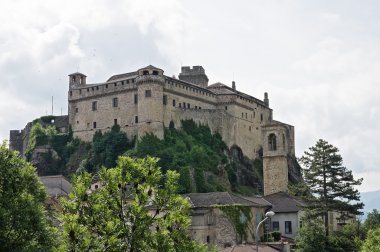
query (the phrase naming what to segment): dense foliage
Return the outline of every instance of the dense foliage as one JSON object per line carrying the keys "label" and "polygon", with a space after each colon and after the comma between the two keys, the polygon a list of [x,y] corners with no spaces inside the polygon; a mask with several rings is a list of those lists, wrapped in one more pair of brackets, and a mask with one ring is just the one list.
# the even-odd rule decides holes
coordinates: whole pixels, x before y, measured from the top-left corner
{"label": "dense foliage", "polygon": [[51,226],[47,218],[46,211],[44,205],[46,198],[46,194],[44,186],[38,179],[34,168],[31,164],[20,158],[16,152],[11,151],[7,148],[5,142],[0,147],[0,243],[0,251],[52,251],[56,240],[56,234],[57,230]]}
{"label": "dense foliage", "polygon": [[182,121],[182,128],[178,130],[171,127],[165,129],[165,135],[162,141],[152,134],[144,135],[137,144],[136,148],[127,152],[128,155],[139,157],[144,157],[148,155],[161,158],[158,163],[165,172],[168,168],[176,170],[180,173],[180,193],[199,192],[224,191],[233,191],[248,194],[253,194],[258,191],[255,191],[252,184],[246,183],[246,181],[252,182],[262,177],[262,164],[260,160],[251,161],[247,160],[240,160],[228,154],[228,148],[218,133],[213,134],[208,126],[204,125],[198,125],[192,120]]}
{"label": "dense foliage", "polygon": [[89,190],[93,178],[91,174],[84,172],[74,178],[73,189],[69,199],[62,199],[63,208],[64,234],[65,241],[64,250],[69,251],[181,251],[207,251],[207,248],[202,246],[191,240],[187,234],[187,229],[191,221],[189,217],[190,206],[187,200],[176,193],[179,174],[169,169],[164,176],[157,164],[157,159],[149,157],[144,159],[134,159],[130,157],[123,156],[118,159],[117,167],[108,169],[102,168],[99,173],[100,188],[94,191]]}
{"label": "dense foliage", "polygon": [[342,165],[343,161],[338,149],[324,140],[319,140],[315,146],[309,148],[309,151],[305,151],[304,155],[300,160],[304,167],[304,176],[305,182],[310,189],[310,192],[315,196],[308,199],[312,202],[311,207],[315,209],[318,215],[324,216],[326,237],[328,233],[329,218],[328,211],[335,211],[341,213],[341,219],[343,220],[347,218],[351,215],[356,215],[361,214],[360,209],[363,209],[363,203],[360,202],[360,195],[355,186],[361,185],[362,179],[355,180],[353,177],[352,172]]}
{"label": "dense foliage", "polygon": [[[198,125],[192,120],[181,121],[181,129],[175,129],[172,123],[169,128],[165,128],[165,134],[164,139],[158,139],[154,134],[147,134],[137,141],[134,138],[131,142],[125,133],[121,131],[118,125],[113,126],[111,130],[105,133],[96,132],[91,143],[86,143],[72,137],[72,132],[66,133],[60,133],[51,122],[53,118],[42,118],[34,120],[30,136],[28,150],[28,158],[32,159],[37,168],[40,175],[63,174],[70,177],[73,173],[85,171],[95,174],[103,167],[115,167],[118,156],[125,153],[130,156],[143,158],[148,155],[160,158],[157,164],[162,167],[164,174],[169,168],[177,171],[180,175],[180,183],[179,192],[183,193],[196,192],[225,191],[232,191],[247,195],[258,194],[262,183],[262,161],[258,159],[252,161],[242,155],[237,146],[234,151],[228,149],[219,134],[213,134],[207,125]],[[36,153],[36,147],[44,147],[47,151]]]}

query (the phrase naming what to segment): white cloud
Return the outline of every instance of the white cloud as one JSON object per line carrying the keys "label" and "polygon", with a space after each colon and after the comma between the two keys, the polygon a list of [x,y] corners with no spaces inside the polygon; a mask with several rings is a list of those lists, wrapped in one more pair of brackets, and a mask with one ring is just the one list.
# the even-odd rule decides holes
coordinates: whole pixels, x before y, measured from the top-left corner
{"label": "white cloud", "polygon": [[53,94],[56,102],[56,114],[62,107],[65,114],[67,107],[67,74],[79,70],[88,75],[89,82],[101,82],[113,74],[135,70],[145,65],[153,64],[164,69],[168,75],[177,74],[181,65],[204,65],[211,83],[218,81],[228,84],[235,78],[238,89],[262,99],[264,91],[268,91],[275,118],[296,125],[296,146],[298,156],[317,140],[323,138],[340,148],[347,167],[365,178],[365,188],[380,189],[372,177],[380,173],[376,165],[380,163],[376,150],[380,142],[377,132],[379,127],[380,95],[380,52],[378,48],[380,21],[378,14],[380,4],[373,2],[371,6],[352,1],[282,1],[242,1],[238,3],[227,1],[210,2],[197,0],[189,2],[174,0],[156,1],[152,0],[130,1],[116,0],[46,1],[6,0],[0,2],[0,72],[1,78],[0,109],[0,139],[8,138],[9,129],[22,127],[27,122],[50,111],[50,99]]}

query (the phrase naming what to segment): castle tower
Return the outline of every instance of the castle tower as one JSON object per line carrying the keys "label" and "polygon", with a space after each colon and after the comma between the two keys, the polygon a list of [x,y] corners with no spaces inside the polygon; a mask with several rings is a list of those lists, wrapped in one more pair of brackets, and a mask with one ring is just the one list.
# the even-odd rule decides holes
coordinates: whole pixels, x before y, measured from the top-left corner
{"label": "castle tower", "polygon": [[294,140],[294,127],[279,122],[273,121],[269,124],[262,127],[263,157],[263,168],[264,190],[264,195],[266,195],[282,191],[288,191],[288,155],[294,155],[294,148],[293,144]]}
{"label": "castle tower", "polygon": [[138,70],[138,77],[136,78],[137,92],[138,113],[137,118],[134,119],[137,124],[138,130],[138,137],[142,137],[144,135],[148,133],[154,133],[158,138],[163,139],[164,135],[163,118],[163,87],[165,83],[165,79],[163,75],[163,70],[150,65],[146,67]]}
{"label": "castle tower", "polygon": [[77,86],[77,87],[81,86],[85,86],[86,84],[86,78],[87,76],[81,73],[77,72],[76,73],[70,74],[69,77],[69,84],[70,90],[73,86]]}
{"label": "castle tower", "polygon": [[178,76],[180,80],[194,84],[199,86],[205,88],[208,86],[208,82],[209,80],[207,76],[203,67],[201,66],[194,66],[191,68],[188,66],[184,66],[181,68],[181,72]]}

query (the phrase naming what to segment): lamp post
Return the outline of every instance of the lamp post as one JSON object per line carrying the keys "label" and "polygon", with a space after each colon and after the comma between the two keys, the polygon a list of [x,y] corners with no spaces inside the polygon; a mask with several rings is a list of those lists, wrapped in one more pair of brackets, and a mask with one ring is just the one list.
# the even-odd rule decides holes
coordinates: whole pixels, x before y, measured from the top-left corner
{"label": "lamp post", "polygon": [[274,216],[276,214],[272,211],[270,211],[265,214],[265,218],[257,225],[256,232],[256,238],[255,236],[256,240],[255,238],[256,242],[256,252],[258,252],[258,248],[259,236],[258,238],[259,234],[259,229],[262,223],[263,223],[270,217]]}

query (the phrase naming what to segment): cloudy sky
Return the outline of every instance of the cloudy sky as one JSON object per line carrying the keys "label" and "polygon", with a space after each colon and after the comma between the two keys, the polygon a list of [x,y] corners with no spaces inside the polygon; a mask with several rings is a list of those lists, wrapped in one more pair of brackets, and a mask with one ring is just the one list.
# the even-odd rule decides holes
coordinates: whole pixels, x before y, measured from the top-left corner
{"label": "cloudy sky", "polygon": [[356,1],[344,0],[273,0],[219,1],[141,0],[130,1],[112,0],[49,1],[39,0],[1,0],[0,8],[0,140],[9,138],[9,129],[22,129],[29,120],[51,113],[51,97],[54,96],[54,115],[67,114],[68,74],[79,71],[87,75],[89,83],[104,81],[114,74],[129,72],[150,64],[161,67],[168,76],[178,75],[181,65],[203,65],[211,83],[220,82],[230,85],[232,80],[236,81],[238,89],[261,99],[264,92],[268,92],[275,119],[294,125],[296,129],[296,151],[298,157],[319,139],[325,139],[340,149],[345,165],[354,172],[355,178],[364,177],[360,191],[380,190],[379,176],[380,113],[380,2],[375,0]]}

